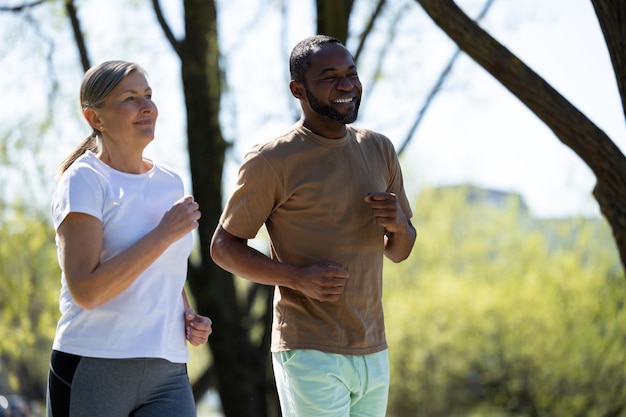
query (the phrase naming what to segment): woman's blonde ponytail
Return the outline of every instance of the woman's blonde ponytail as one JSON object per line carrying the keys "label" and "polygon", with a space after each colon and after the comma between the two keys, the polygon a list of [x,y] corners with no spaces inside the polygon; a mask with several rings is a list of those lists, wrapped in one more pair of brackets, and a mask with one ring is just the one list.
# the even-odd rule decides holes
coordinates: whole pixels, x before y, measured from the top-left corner
{"label": "woman's blonde ponytail", "polygon": [[97,153],[98,149],[97,137],[94,133],[83,140],[58,166],[56,175],[57,181],[65,171],[73,164],[76,159],[82,155],[88,150]]}

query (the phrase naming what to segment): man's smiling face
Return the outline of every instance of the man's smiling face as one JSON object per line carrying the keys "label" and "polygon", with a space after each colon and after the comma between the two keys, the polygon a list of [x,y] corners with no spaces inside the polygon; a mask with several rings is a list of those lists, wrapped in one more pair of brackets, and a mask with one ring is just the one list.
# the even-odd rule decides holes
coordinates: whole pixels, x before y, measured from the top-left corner
{"label": "man's smiling face", "polygon": [[312,56],[311,67],[307,70],[304,85],[307,100],[310,107],[317,114],[333,121],[344,125],[354,122],[357,118],[362,92],[362,88],[354,62],[350,53],[341,44],[329,43],[320,46]]}

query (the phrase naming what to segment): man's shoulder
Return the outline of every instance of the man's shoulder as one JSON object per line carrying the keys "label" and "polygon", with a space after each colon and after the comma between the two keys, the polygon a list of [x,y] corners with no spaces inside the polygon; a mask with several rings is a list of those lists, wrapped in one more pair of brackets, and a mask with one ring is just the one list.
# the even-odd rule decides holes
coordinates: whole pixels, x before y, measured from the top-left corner
{"label": "man's shoulder", "polygon": [[274,153],[280,153],[294,151],[294,143],[303,143],[303,138],[305,137],[305,133],[300,129],[298,124],[296,124],[272,139],[253,146],[252,152],[265,154]]}
{"label": "man's shoulder", "polygon": [[357,142],[362,143],[375,143],[383,146],[388,145],[393,146],[391,140],[385,135],[379,132],[369,129],[361,127],[351,125],[347,127],[349,132],[353,135]]}

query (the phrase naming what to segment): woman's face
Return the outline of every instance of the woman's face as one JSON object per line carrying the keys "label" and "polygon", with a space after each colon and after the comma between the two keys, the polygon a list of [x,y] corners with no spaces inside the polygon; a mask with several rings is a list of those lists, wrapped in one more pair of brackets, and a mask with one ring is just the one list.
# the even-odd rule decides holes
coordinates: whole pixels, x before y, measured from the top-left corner
{"label": "woman's face", "polygon": [[154,137],[156,120],[158,116],[158,110],[151,98],[152,91],[144,75],[137,71],[133,71],[124,78],[111,92],[104,101],[103,107],[94,110],[100,125],[94,126],[102,132],[103,140],[111,140],[119,145],[127,145],[131,146],[140,145],[145,147]]}

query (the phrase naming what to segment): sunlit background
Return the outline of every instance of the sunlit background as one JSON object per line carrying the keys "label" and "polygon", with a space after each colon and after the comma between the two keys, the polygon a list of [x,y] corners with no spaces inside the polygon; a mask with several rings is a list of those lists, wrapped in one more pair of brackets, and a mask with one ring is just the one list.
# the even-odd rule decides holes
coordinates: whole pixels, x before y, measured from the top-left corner
{"label": "sunlit background", "polygon": [[[521,194],[534,214],[544,217],[600,214],[591,193],[595,179],[586,165],[522,104],[473,61],[462,55],[423,119],[401,158],[410,192],[415,196],[423,186],[466,183]],[[313,1],[219,1],[219,29],[227,89],[223,104],[224,132],[232,144],[226,171],[225,189],[233,182],[233,174],[244,153],[254,144],[268,140],[291,124],[298,116],[295,100],[288,93],[287,55],[294,43],[315,31]],[[626,144],[626,133],[617,89],[607,51],[590,2],[585,0],[496,0],[481,23],[489,32],[534,69],[601,128],[623,149]],[[51,109],[46,99],[52,77],[58,82],[59,97],[51,106],[54,117],[52,129],[42,134],[33,130],[32,146],[42,146],[36,157],[50,169],[89,132],[78,111],[77,92],[82,73],[72,35],[57,6],[33,8],[32,17],[41,27],[7,13],[0,14],[0,39],[5,47],[0,58],[0,86],[1,96],[0,129],[14,129],[21,132]],[[366,95],[357,124],[378,130],[390,137],[398,147],[405,139],[425,99],[457,47],[436,27],[413,0],[391,1],[358,64]],[[79,11],[93,63],[115,58],[136,61],[147,69],[160,113],[156,140],[147,153],[184,173],[187,167],[184,106],[179,73],[179,61],[157,24],[148,1],[111,0],[106,2],[82,1]],[[163,4],[166,16],[175,34],[182,35],[182,2],[168,1]],[[352,33],[360,33],[372,2],[357,0],[351,24]],[[467,0],[459,2],[471,15],[477,15],[484,2]],[[46,204],[52,185],[44,184],[44,192],[36,196],[35,204]],[[7,180],[17,187],[16,193],[23,189],[23,180],[9,175]],[[350,39],[347,46],[355,49],[357,40]],[[53,54],[51,65],[47,65],[46,54]]]}
{"label": "sunlit background", "polygon": [[[358,63],[365,94],[357,124],[386,134],[398,146],[409,140],[401,159],[406,185],[412,201],[432,187],[464,184],[521,196],[534,219],[600,218],[598,205],[591,195],[595,180],[589,168],[532,113],[474,62],[462,54],[413,135],[407,136],[425,100],[457,48],[413,0],[390,0]],[[404,278],[392,281],[392,299],[405,308],[392,309],[388,316],[406,325],[414,307],[422,313],[405,333],[389,332],[399,351],[415,346],[423,346],[411,354],[429,356],[425,346],[445,346],[451,356],[469,355],[461,344],[446,345],[449,328],[428,316],[429,312],[459,324],[457,306],[478,327],[496,326],[508,302],[515,325],[522,329],[506,342],[520,350],[510,363],[527,356],[522,341],[551,353],[546,362],[567,356],[566,369],[583,370],[564,345],[538,336],[566,334],[556,318],[573,321],[596,314],[593,305],[576,293],[604,294],[604,265],[615,264],[614,245],[607,233],[599,243],[594,233],[563,237],[559,228],[549,230],[548,244],[539,240],[533,228],[526,237],[501,244],[515,260],[509,266],[483,261],[480,271],[468,271],[463,263],[490,257],[494,248],[471,248],[433,240],[463,226],[461,210],[441,210],[440,215],[417,211],[420,236],[414,261],[389,273]],[[48,214],[55,167],[90,131],[79,113],[78,90],[83,73],[72,34],[61,1],[53,1],[20,14],[0,12],[0,191],[6,201],[21,200],[33,211]],[[233,144],[227,155],[224,182],[225,196],[232,189],[238,165],[251,145],[272,139],[300,117],[295,99],[288,92],[287,56],[295,43],[315,31],[314,1],[301,0],[218,0],[220,42],[225,83],[222,117],[225,138]],[[480,24],[596,123],[622,149],[626,149],[624,117],[608,53],[590,1],[586,0],[496,0]],[[146,68],[160,113],[155,141],[148,147],[146,155],[179,171],[191,191],[186,140],[185,109],[180,78],[180,62],[159,28],[149,0],[78,1],[79,13],[92,63],[113,59],[133,60]],[[500,230],[517,230],[519,218],[495,218],[493,225],[472,224],[468,234],[474,242]],[[182,1],[162,0],[166,18],[176,36],[183,36]],[[351,22],[351,34],[360,34],[374,2],[357,0]],[[528,286],[517,284],[510,287],[474,286],[514,270]],[[612,343],[589,348],[615,353],[609,362],[616,374],[626,374],[625,361]],[[555,314],[541,318],[543,301],[532,297],[545,291],[561,301]],[[572,332],[576,343],[603,343],[596,333]],[[475,17],[486,1],[466,0],[456,2]],[[214,392],[201,404],[204,417],[220,406]],[[467,340],[478,343],[479,329],[452,327]],[[620,334],[618,319],[605,322],[604,334]],[[560,237],[575,254],[559,252],[551,244]],[[0,7],[22,4],[23,0],[0,0]],[[354,51],[358,41],[355,35],[346,45]],[[431,204],[449,199],[426,196]],[[201,363],[207,359],[196,353],[192,360]],[[579,280],[567,281],[569,274],[580,274]],[[599,252],[585,252],[595,244]],[[601,313],[617,317],[615,310]],[[595,305],[608,309],[613,303]],[[0,396],[0,409],[7,399]],[[613,265],[611,276],[619,275]],[[428,330],[413,332],[415,326]]]}

